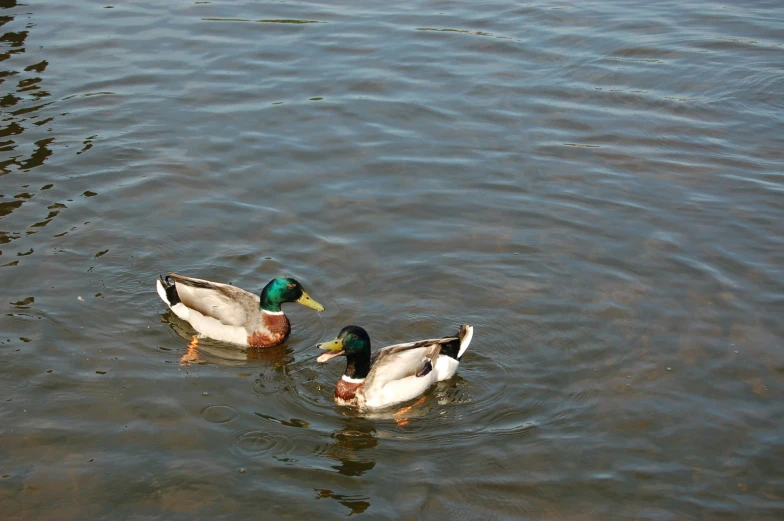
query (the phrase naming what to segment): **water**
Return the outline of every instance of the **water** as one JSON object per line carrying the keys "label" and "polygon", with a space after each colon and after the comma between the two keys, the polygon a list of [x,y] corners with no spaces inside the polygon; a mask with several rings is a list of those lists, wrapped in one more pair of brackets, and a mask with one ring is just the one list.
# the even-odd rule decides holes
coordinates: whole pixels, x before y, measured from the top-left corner
{"label": "water", "polygon": [[[779,2],[458,3],[445,1],[324,3],[264,2],[105,2],[1,3],[0,258],[0,512],[4,520],[135,519],[297,519],[361,515],[369,519],[780,520],[784,511],[784,325],[784,10]],[[331,403],[341,364],[316,365],[314,345],[352,322],[368,329],[375,346],[451,333],[464,321],[477,331],[456,378],[435,387],[412,410],[361,416]],[[246,352],[203,340],[184,366],[191,330],[168,314],[154,291],[154,278],[169,270],[258,290],[274,275],[294,274],[327,310],[322,316],[293,304],[287,310],[294,329],[289,343],[276,349]]]}

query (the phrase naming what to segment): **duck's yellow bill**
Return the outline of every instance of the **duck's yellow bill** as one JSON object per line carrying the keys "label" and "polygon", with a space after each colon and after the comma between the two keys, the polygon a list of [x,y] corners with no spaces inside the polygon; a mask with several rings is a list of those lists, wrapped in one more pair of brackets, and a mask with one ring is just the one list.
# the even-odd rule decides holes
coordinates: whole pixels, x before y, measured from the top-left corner
{"label": "duck's yellow bill", "polygon": [[343,341],[344,340],[337,338],[317,345],[318,348],[329,351],[329,352],[323,354],[317,358],[317,363],[325,363],[330,360],[344,354],[343,347]]}
{"label": "duck's yellow bill", "polygon": [[311,298],[307,293],[303,291],[301,297],[295,301],[304,306],[315,310],[319,312],[324,311],[324,307],[320,304]]}
{"label": "duck's yellow bill", "polygon": [[318,344],[317,347],[324,350],[333,351],[339,351],[343,349],[343,340],[338,338],[332,340]]}

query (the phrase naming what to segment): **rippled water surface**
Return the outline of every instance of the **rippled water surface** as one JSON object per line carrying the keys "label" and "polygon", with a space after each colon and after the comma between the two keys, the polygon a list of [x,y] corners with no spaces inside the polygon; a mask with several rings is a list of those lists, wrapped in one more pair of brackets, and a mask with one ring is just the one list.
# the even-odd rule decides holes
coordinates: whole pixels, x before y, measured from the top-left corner
{"label": "rippled water surface", "polygon": [[[784,6],[775,1],[717,2],[353,2],[53,0],[26,3],[4,0],[0,4],[0,310],[0,517],[5,520],[333,519],[355,514],[370,519],[781,520],[784,513]],[[475,338],[454,379],[439,384],[411,408],[364,416],[334,405],[331,394],[342,364],[316,365],[314,345],[353,322],[367,328],[375,346],[451,333],[463,322],[475,325]],[[275,274],[293,274],[328,311],[322,314],[289,304],[293,335],[283,347],[245,352],[207,339],[190,349],[191,328],[170,315],[154,291],[154,277],[169,270],[258,290]]]}

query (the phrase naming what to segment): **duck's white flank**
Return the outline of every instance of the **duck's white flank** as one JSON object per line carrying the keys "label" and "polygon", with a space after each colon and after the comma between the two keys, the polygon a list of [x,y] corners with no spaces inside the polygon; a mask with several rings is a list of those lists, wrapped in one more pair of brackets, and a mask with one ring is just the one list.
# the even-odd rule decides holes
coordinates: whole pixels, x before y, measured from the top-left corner
{"label": "duck's white flank", "polygon": [[160,280],[156,280],[156,285],[157,291],[160,297],[179,318],[189,323],[200,334],[215,340],[233,343],[241,345],[248,345],[247,338],[248,334],[244,327],[233,326],[229,326],[212,317],[206,316],[196,310],[188,308],[183,303],[178,303],[172,306],[167,297],[166,292]]}
{"label": "duck's white flank", "polygon": [[458,360],[447,356],[439,356],[433,369],[437,376],[437,381],[442,381],[451,378],[457,371],[459,364]]}
{"label": "duck's white flank", "polygon": [[414,375],[393,381],[387,383],[381,387],[376,387],[370,390],[365,390],[366,407],[373,408],[381,408],[385,407],[413,399],[421,395],[431,386],[436,383],[436,372],[432,371],[427,375],[419,377]]}

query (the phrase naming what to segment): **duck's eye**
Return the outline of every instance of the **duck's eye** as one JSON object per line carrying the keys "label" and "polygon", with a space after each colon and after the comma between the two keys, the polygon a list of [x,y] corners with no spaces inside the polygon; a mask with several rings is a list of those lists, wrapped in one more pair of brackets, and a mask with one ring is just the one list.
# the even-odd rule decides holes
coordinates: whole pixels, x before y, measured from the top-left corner
{"label": "duck's eye", "polygon": [[293,289],[296,288],[296,284],[290,283],[292,284],[287,284],[287,288],[289,289]]}

